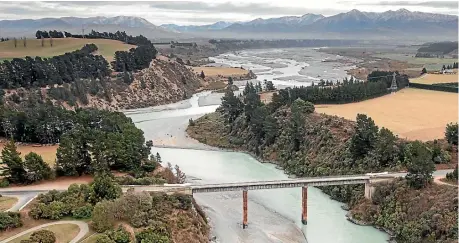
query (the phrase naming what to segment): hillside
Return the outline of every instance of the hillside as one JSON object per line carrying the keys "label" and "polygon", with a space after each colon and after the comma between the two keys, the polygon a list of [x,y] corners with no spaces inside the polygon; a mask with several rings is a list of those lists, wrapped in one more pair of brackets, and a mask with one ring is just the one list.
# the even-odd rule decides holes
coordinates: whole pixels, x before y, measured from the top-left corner
{"label": "hillside", "polygon": [[33,38],[35,39],[26,39],[26,47],[24,47],[24,42],[22,39],[18,39],[16,49],[14,46],[14,40],[4,41],[6,42],[0,42],[0,61],[3,59],[22,58],[29,56],[33,57],[37,56],[44,57],[49,57],[61,55],[67,52],[71,52],[75,50],[80,49],[86,44],[94,43],[99,48],[97,54],[101,55],[109,62],[113,60],[114,54],[117,51],[126,51],[136,46],[123,43],[119,41],[104,39],[89,39],[67,38],[57,38],[53,39],[53,47],[50,46],[50,40],[46,39],[44,42],[44,47],[42,47],[42,40]]}
{"label": "hillside", "polygon": [[185,66],[180,63],[154,59],[148,68],[132,74],[133,81],[129,84],[125,83],[121,74],[113,74],[109,79],[95,80],[87,80],[77,81],[71,84],[55,85],[53,87],[9,90],[5,90],[4,102],[9,105],[24,105],[31,104],[39,100],[44,101],[49,100],[56,105],[61,105],[68,108],[83,107],[90,107],[113,110],[141,108],[146,107],[176,102],[190,97],[201,85],[201,79]]}

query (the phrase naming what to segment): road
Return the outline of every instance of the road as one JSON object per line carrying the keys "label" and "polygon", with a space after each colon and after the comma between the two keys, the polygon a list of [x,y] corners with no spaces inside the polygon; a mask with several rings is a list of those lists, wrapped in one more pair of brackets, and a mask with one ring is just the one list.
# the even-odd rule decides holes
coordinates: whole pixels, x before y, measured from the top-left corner
{"label": "road", "polygon": [[74,243],[79,242],[89,231],[88,223],[80,221],[75,221],[71,220],[73,221],[59,221],[45,224],[41,225],[35,227],[24,231],[2,241],[0,241],[0,243],[6,243],[11,241],[17,238],[37,230],[48,226],[62,224],[73,224],[77,225],[80,229],[80,230],[76,237],[72,239],[69,243]]}

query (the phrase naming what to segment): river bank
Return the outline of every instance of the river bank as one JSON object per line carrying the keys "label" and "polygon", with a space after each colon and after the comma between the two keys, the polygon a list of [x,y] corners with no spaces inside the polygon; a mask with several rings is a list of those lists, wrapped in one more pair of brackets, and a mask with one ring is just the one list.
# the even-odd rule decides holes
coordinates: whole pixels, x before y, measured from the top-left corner
{"label": "river bank", "polygon": [[[253,191],[249,192],[249,228],[242,230],[242,194],[236,193],[221,193],[195,194],[196,200],[202,207],[208,216],[212,227],[212,234],[216,236],[218,242],[306,242],[304,235],[309,243],[323,242],[328,243],[365,243],[370,241],[383,243],[387,241],[387,235],[373,228],[357,226],[346,220],[345,213],[341,208],[342,204],[333,200],[316,188],[309,188],[309,195],[308,214],[310,223],[306,226],[301,225],[301,195],[300,190],[290,189]],[[164,163],[177,164],[185,172],[192,183],[217,183],[259,180],[289,179],[287,175],[272,164],[262,163],[245,153],[235,152],[228,150],[223,151],[201,143],[189,137],[185,131],[191,117],[194,121],[205,114],[215,111],[220,101],[219,94],[205,92],[195,95],[192,99],[153,109],[145,109],[129,111],[127,115],[144,131],[146,139],[153,139],[154,143],[153,153],[159,152]]]}

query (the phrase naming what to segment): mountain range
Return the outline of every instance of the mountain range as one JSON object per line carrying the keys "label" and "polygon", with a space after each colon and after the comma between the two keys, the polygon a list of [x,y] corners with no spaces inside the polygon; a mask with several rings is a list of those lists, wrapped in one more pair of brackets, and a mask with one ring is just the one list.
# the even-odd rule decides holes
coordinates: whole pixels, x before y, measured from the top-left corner
{"label": "mountain range", "polygon": [[1,36],[34,36],[37,30],[58,30],[81,34],[83,29],[88,32],[92,29],[99,31],[115,32],[118,30],[127,32],[132,35],[142,34],[147,37],[152,38],[171,38],[180,37],[181,35],[161,27],[155,25],[143,18],[131,16],[104,17],[98,16],[96,17],[83,18],[75,17],[49,18],[35,19],[5,20],[0,21]]}
{"label": "mountain range", "polygon": [[388,11],[379,13],[375,12],[362,12],[355,9],[348,12],[338,14],[326,17],[319,14],[306,14],[302,16],[288,16],[276,18],[263,19],[259,18],[246,22],[239,22],[231,24],[219,25],[216,23],[212,25],[194,26],[178,26],[162,25],[162,27],[176,31],[182,32],[205,31],[215,30],[237,32],[249,32],[253,33],[260,32],[280,33],[293,32],[314,32],[318,33],[323,32],[348,33],[370,32],[379,33],[383,32],[388,33],[393,33],[397,32],[405,34],[410,33],[430,32],[430,34],[435,33],[450,33],[457,37],[458,20],[458,16],[420,12],[412,12],[406,9],[401,9],[394,11]]}
{"label": "mountain range", "polygon": [[151,39],[183,39],[201,37],[221,38],[223,37],[234,38],[236,32],[239,38],[271,38],[281,35],[282,38],[382,38],[390,40],[395,38],[435,40],[435,38],[444,40],[457,39],[458,21],[458,16],[420,12],[414,12],[404,9],[382,12],[363,12],[355,10],[330,16],[309,13],[302,16],[288,16],[264,19],[260,18],[245,22],[228,22],[220,21],[213,24],[201,25],[184,25],[166,24],[159,26],[153,24],[143,18],[130,16],[80,18],[74,17],[10,20],[0,20],[0,37],[11,37],[34,36],[37,30],[62,30],[80,34],[83,28],[87,31],[91,30],[112,32],[123,30],[132,35],[137,35],[141,34]]}

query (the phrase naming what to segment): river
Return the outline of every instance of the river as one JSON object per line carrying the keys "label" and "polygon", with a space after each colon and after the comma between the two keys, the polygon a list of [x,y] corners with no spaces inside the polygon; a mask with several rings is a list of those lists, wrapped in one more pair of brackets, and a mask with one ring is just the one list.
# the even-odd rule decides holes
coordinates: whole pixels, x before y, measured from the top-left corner
{"label": "river", "polygon": [[[217,242],[298,242],[321,243],[380,243],[388,241],[388,235],[371,227],[357,226],[346,220],[346,212],[340,208],[342,204],[332,200],[326,195],[316,188],[310,187],[308,193],[308,226],[301,225],[301,188],[249,191],[248,213],[249,227],[242,230],[242,193],[234,192],[199,194],[193,196],[204,209],[210,219],[213,235],[217,236]],[[206,113],[214,112],[220,102],[221,94],[202,92],[187,100],[173,104],[129,111],[125,112],[145,134],[146,139],[153,140],[155,146],[151,152],[160,154],[164,163],[177,164],[185,172],[190,183],[240,182],[245,181],[287,179],[287,175],[270,164],[263,164],[245,153],[225,152],[200,143],[188,137],[185,131],[189,118],[196,119]],[[303,49],[303,54],[296,54],[297,59],[285,59],[286,52],[290,56],[301,51],[290,49],[284,50],[257,50],[217,56],[213,59],[222,65],[243,66],[252,69],[261,81],[265,79],[272,80],[277,86],[308,85],[318,76],[335,79],[345,75],[345,67],[326,62],[300,60],[317,54],[313,49]],[[331,70],[336,73],[331,75],[325,70],[324,65],[334,65]],[[307,67],[307,72],[301,67]]]}

